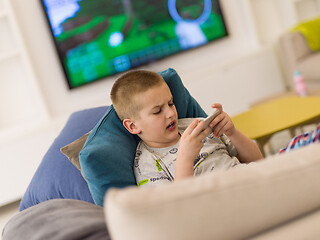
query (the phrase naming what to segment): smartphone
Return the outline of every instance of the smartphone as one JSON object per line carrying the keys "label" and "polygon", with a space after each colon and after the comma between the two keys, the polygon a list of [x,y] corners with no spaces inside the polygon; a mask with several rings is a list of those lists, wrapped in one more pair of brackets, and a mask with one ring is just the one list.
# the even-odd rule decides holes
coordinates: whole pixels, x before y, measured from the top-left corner
{"label": "smartphone", "polygon": [[219,109],[215,108],[214,107],[214,111],[213,114],[205,119],[204,120],[205,123],[204,126],[203,130],[205,130],[216,116],[220,114],[221,112]]}

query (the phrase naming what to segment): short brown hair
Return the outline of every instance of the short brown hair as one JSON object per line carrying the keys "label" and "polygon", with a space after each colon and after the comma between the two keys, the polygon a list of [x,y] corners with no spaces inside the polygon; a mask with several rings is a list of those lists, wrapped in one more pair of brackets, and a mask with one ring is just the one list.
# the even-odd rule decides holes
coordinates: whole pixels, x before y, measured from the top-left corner
{"label": "short brown hair", "polygon": [[134,70],[124,74],[117,79],[113,86],[111,90],[111,100],[119,118],[122,120],[133,117],[137,117],[140,110],[140,106],[134,102],[134,97],[138,94],[142,93],[153,87],[158,86],[165,82],[161,75],[157,73],[149,71],[143,70]]}

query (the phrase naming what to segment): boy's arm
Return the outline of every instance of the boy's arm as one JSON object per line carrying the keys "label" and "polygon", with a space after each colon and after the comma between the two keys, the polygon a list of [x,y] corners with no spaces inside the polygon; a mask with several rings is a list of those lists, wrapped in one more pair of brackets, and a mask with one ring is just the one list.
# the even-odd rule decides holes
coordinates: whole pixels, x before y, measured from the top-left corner
{"label": "boy's arm", "polygon": [[249,138],[238,130],[234,125],[231,119],[228,114],[222,111],[222,105],[217,103],[212,105],[213,108],[218,108],[221,110],[221,114],[219,114],[209,125],[212,129],[214,126],[213,132],[213,136],[220,137],[223,133],[228,136],[231,141],[236,148],[238,153],[238,159],[243,163],[247,163],[258,160],[263,158],[262,154],[256,143]]}
{"label": "boy's arm", "polygon": [[256,143],[249,138],[237,129],[235,127],[233,134],[228,136],[231,141],[236,148],[238,153],[237,158],[238,156],[239,161],[243,163],[247,163],[255,161],[263,158],[262,154]]}

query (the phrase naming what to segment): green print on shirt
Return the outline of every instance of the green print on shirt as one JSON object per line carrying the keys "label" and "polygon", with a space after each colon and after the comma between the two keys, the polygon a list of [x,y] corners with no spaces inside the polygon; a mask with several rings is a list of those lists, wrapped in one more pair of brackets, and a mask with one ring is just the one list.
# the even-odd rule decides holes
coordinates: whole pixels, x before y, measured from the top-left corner
{"label": "green print on shirt", "polygon": [[138,186],[140,186],[147,183],[149,180],[150,179],[143,179],[145,180],[141,180],[138,184]]}
{"label": "green print on shirt", "polygon": [[208,155],[204,157],[202,161],[196,166],[196,168],[200,167],[201,163],[207,158],[209,157],[209,153]]}
{"label": "green print on shirt", "polygon": [[156,160],[156,166],[158,170],[158,171],[162,171],[162,168],[160,164],[159,160]]}

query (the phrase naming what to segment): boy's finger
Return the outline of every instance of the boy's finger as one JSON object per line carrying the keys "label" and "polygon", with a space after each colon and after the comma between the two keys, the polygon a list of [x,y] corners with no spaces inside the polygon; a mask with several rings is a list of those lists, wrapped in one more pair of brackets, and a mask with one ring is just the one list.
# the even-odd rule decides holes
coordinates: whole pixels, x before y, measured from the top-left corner
{"label": "boy's finger", "polygon": [[201,132],[200,132],[199,136],[200,140],[202,140],[207,136],[208,136],[211,130],[210,128],[206,128],[206,129]]}
{"label": "boy's finger", "polygon": [[208,128],[204,129],[203,130],[204,124],[205,126],[204,121],[201,121],[197,127],[193,132],[192,134],[196,137],[200,139],[198,140],[202,140],[207,136],[208,136],[211,131],[211,128],[207,127]]}
{"label": "boy's finger", "polygon": [[198,136],[200,133],[201,131],[202,133],[205,124],[204,121],[201,120],[198,124],[194,129],[191,134],[194,136]]}
{"label": "boy's finger", "polygon": [[222,113],[223,108],[222,110],[222,105],[219,103],[215,103],[211,105],[212,108],[216,108],[221,110]]}
{"label": "boy's finger", "polygon": [[224,119],[224,120],[220,122],[218,126],[214,129],[213,134],[218,137],[220,137],[222,134],[224,130],[224,128],[228,123],[227,119]]}
{"label": "boy's finger", "polygon": [[220,114],[212,120],[210,124],[209,123],[210,128],[214,128],[217,124],[223,120],[225,116],[222,114]]}
{"label": "boy's finger", "polygon": [[198,124],[198,120],[196,119],[194,119],[186,129],[184,133],[188,134],[189,136],[197,126]]}

